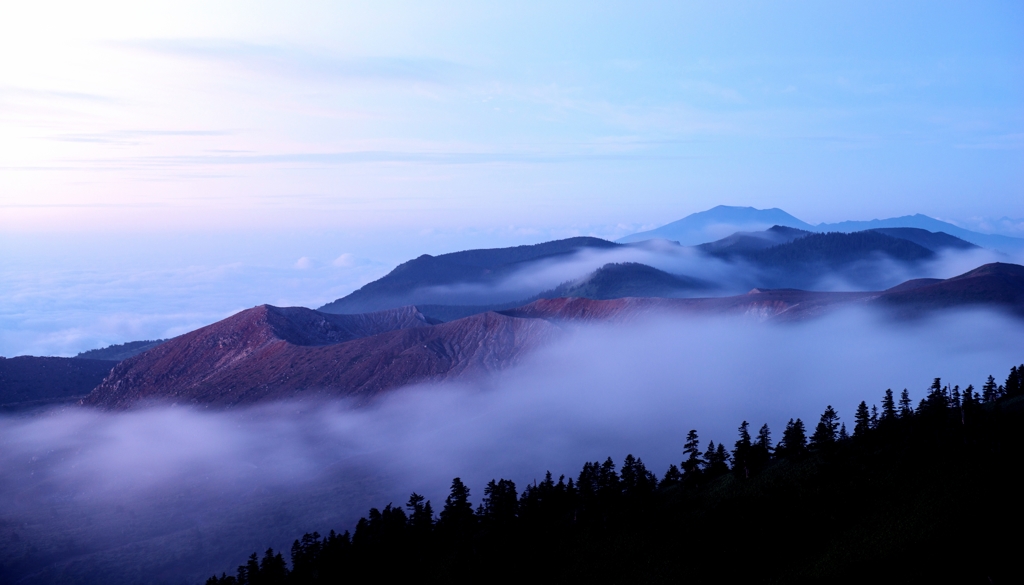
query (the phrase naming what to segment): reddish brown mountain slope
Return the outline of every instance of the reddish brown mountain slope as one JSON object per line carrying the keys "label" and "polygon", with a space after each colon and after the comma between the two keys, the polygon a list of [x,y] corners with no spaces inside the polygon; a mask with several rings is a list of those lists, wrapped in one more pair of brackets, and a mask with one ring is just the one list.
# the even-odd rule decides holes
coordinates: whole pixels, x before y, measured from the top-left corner
{"label": "reddish brown mountain slope", "polygon": [[565,298],[540,300],[525,306],[500,312],[511,316],[580,322],[608,320],[627,321],[660,312],[681,313],[696,315],[742,315],[763,319],[784,320],[814,317],[834,305],[869,301],[879,293],[851,293],[813,292],[787,289],[762,291],[756,289],[747,294],[730,297],[689,299],[643,298],[627,298],[599,301],[582,298]]}
{"label": "reddish brown mountain slope", "polygon": [[[900,313],[909,315],[940,309],[971,306],[983,306],[997,308],[1024,315],[1024,266],[1004,263],[991,263],[950,279],[935,281],[910,281],[881,293],[876,303],[895,309]],[[916,282],[925,282],[923,285],[911,287],[906,286]]]}
{"label": "reddish brown mountain slope", "polygon": [[[121,409],[141,401],[154,400],[225,406],[265,400],[320,395],[351,397],[362,400],[382,391],[421,381],[434,381],[492,371],[516,363],[522,353],[557,330],[547,322],[487,313],[440,325],[427,326],[413,307],[365,315],[326,315],[304,309],[298,319],[274,307],[265,306],[248,310],[223,321],[169,341],[156,348],[119,364],[83,403]],[[334,318],[396,325],[392,331],[326,344],[339,336]],[[405,315],[405,320],[389,321],[381,316],[394,313]],[[300,329],[305,322],[315,331]]]}

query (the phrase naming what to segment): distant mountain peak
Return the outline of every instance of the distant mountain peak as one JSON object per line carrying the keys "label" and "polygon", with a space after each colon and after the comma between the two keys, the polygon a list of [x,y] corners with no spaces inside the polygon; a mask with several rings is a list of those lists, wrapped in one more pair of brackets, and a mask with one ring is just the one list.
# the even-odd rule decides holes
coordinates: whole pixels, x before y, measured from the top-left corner
{"label": "distant mountain peak", "polygon": [[776,225],[812,231],[814,227],[778,208],[761,209],[746,207],[720,205],[708,210],[690,214],[682,219],[652,230],[631,235],[618,240],[621,243],[635,242],[655,238],[661,238],[677,241],[683,245],[695,245],[720,239],[736,232],[745,231],[761,231]]}

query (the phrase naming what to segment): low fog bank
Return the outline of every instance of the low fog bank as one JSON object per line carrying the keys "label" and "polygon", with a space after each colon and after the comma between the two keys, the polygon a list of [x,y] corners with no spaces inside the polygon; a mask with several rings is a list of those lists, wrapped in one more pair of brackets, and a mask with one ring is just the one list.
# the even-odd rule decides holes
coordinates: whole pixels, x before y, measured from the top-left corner
{"label": "low fog bank", "polygon": [[755,429],[768,422],[777,440],[787,419],[800,416],[812,426],[827,404],[832,404],[851,430],[854,406],[862,399],[877,403],[886,388],[908,388],[916,403],[936,375],[952,384],[980,386],[988,374],[1004,377],[1010,365],[1024,361],[1019,344],[1024,324],[999,314],[973,312],[890,326],[871,313],[848,312],[800,325],[767,325],[744,319],[684,319],[662,316],[626,326],[591,326],[573,330],[520,367],[475,384],[422,386],[387,395],[369,408],[354,409],[345,403],[279,403],[228,412],[163,406],[120,414],[76,408],[52,410],[34,417],[0,417],[0,582],[55,583],[77,576],[109,583],[152,582],[195,583],[238,564],[253,550],[287,548],[304,530],[350,529],[370,505],[403,504],[412,490],[428,496],[439,511],[453,476],[467,480],[476,504],[490,478],[509,477],[519,485],[542,479],[545,471],[575,476],[584,461],[636,454],[658,475],[680,458],[686,430],[697,429],[705,446],[710,439],[732,447],[740,421],[748,420]]}

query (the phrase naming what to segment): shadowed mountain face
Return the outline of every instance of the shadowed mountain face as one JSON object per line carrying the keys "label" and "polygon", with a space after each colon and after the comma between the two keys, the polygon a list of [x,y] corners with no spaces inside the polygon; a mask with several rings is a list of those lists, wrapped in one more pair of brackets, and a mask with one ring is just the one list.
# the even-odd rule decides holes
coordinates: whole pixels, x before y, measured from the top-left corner
{"label": "shadowed mountain face", "polygon": [[913,281],[887,291],[843,293],[790,290],[756,290],[744,295],[716,298],[622,298],[607,300],[576,298],[543,299],[507,311],[483,313],[441,324],[433,324],[413,307],[367,315],[328,315],[306,309],[280,309],[263,305],[170,341],[120,364],[83,403],[111,408],[124,408],[149,400],[227,406],[277,399],[323,396],[349,397],[364,403],[380,393],[414,383],[469,379],[513,366],[529,353],[560,334],[564,326],[598,321],[625,322],[667,314],[690,316],[737,315],[761,321],[800,321],[814,318],[840,307],[860,306],[892,311],[898,316],[912,317],[934,310],[978,306],[1002,309],[1024,316],[1024,267],[1006,264],[990,264],[960,276],[942,281]]}
{"label": "shadowed mountain face", "polygon": [[383,310],[399,306],[421,304],[469,305],[514,301],[534,294],[528,293],[504,299],[483,299],[451,289],[454,285],[494,284],[510,276],[530,263],[562,259],[582,250],[605,250],[620,246],[599,238],[577,237],[534,245],[497,249],[470,250],[436,256],[424,255],[400,265],[387,275],[342,298],[320,307],[323,312],[349,314]]}
{"label": "shadowed mountain face", "polygon": [[[717,256],[757,256],[756,252],[790,243],[808,236],[815,236],[811,241],[793,247],[798,248],[805,246],[818,249],[819,259],[831,261],[842,260],[836,254],[861,255],[865,249],[887,253],[901,252],[892,248],[892,243],[885,245],[884,240],[871,237],[872,233],[911,242],[933,252],[950,249],[965,250],[977,248],[974,244],[942,232],[935,232],[914,228],[882,228],[853,233],[838,233],[823,234],[777,225],[766,230],[757,232],[738,232],[723,239],[697,246],[703,252]],[[831,240],[830,245],[822,245],[826,240]]]}
{"label": "shadowed mountain face", "polygon": [[763,266],[788,270],[798,270],[806,266],[833,269],[840,268],[880,256],[903,263],[912,263],[933,258],[935,254],[929,249],[910,241],[889,236],[877,232],[869,231],[849,234],[839,233],[813,234],[796,239],[789,243],[747,253],[745,257]]}
{"label": "shadowed mountain face", "polygon": [[[710,255],[727,261],[744,263],[757,271],[757,287],[819,289],[826,283],[838,281],[863,290],[880,289],[891,285],[892,267],[899,268],[898,274],[926,274],[927,262],[938,259],[938,252],[946,249],[965,250],[975,246],[951,236],[910,229],[883,230],[893,235],[877,230],[849,233],[807,233],[776,226],[767,231],[753,234],[741,234],[699,247]],[[784,241],[775,245],[764,245],[770,238]]]}
{"label": "shadowed mountain face", "polygon": [[0,357],[0,407],[7,409],[19,409],[76,400],[88,394],[107,376],[115,365],[115,361],[74,358],[20,356],[11,358]]}
{"label": "shadowed mountain face", "polygon": [[615,263],[606,265],[581,279],[564,283],[556,288],[537,295],[542,298],[577,297],[600,300],[630,297],[670,297],[691,296],[694,291],[707,291],[715,288],[713,284],[689,277],[673,275],[646,265],[637,263]]}
{"label": "shadowed mountain face", "polygon": [[880,230],[894,228],[913,228],[931,232],[949,234],[973,244],[1005,252],[1019,251],[1024,248],[1024,239],[992,234],[984,234],[961,228],[955,225],[932,218],[922,214],[878,220],[862,221],[847,221],[830,224],[820,224],[813,228],[817,231],[829,231],[852,232],[866,230]]}
{"label": "shadowed mountain face", "polygon": [[766,249],[775,246],[788,243],[811,234],[813,232],[776,225],[766,230],[753,232],[738,232],[720,240],[700,245],[696,247],[706,253],[717,256],[743,255]]}
{"label": "shadowed mountain face", "polygon": [[965,250],[978,248],[978,246],[962,239],[943,232],[931,232],[923,229],[913,228],[879,228],[870,231],[892,237],[909,241],[935,252],[949,249],[958,250]]}

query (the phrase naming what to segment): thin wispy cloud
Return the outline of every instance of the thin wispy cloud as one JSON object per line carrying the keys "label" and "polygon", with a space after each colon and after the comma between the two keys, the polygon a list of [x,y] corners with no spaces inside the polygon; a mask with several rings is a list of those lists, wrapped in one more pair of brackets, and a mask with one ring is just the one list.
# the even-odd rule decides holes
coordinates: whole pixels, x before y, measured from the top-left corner
{"label": "thin wispy cloud", "polygon": [[50,140],[65,142],[78,142],[129,145],[141,144],[147,139],[165,137],[193,137],[216,136],[229,136],[235,132],[219,130],[117,130],[108,132],[96,133],[64,134],[58,134],[46,137]]}
{"label": "thin wispy cloud", "polygon": [[148,39],[122,42],[116,45],[127,49],[181,59],[204,61],[236,69],[241,68],[251,73],[326,82],[349,80],[393,81],[443,84],[465,77],[472,70],[468,65],[435,58],[375,56],[341,56],[291,45],[268,45],[216,39],[199,40],[173,39]]}

